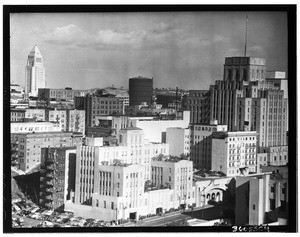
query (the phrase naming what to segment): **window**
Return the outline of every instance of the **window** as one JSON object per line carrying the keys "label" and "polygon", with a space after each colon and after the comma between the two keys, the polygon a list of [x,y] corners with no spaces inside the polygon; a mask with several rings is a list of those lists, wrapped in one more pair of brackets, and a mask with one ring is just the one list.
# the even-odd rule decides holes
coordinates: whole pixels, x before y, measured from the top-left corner
{"label": "window", "polygon": [[106,208],[106,201],[104,201],[104,208]]}
{"label": "window", "polygon": [[270,199],[270,208],[271,210],[275,210],[275,199]]}
{"label": "window", "polygon": [[284,201],[280,201],[281,203],[280,209],[281,211],[285,211],[286,209],[286,202]]}
{"label": "window", "polygon": [[100,206],[99,205],[99,200],[96,200],[96,207]]}
{"label": "window", "polygon": [[114,209],[114,202],[111,202],[111,209]]}
{"label": "window", "polygon": [[286,194],[286,189],[284,188],[281,189],[282,193],[282,194]]}
{"label": "window", "polygon": [[117,188],[120,188],[120,183],[117,183]]}
{"label": "window", "polygon": [[253,210],[255,210],[255,204],[253,204]]}
{"label": "window", "polygon": [[274,193],[275,189],[275,187],[273,186],[271,186],[271,192]]}

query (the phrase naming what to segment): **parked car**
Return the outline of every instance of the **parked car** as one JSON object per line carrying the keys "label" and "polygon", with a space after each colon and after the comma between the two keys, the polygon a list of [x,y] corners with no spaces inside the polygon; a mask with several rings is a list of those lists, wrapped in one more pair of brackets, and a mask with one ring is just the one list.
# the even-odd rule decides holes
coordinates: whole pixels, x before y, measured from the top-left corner
{"label": "parked car", "polygon": [[35,213],[39,211],[40,209],[38,207],[34,207],[31,211],[31,213]]}
{"label": "parked car", "polygon": [[42,217],[40,213],[34,213],[32,214],[31,214],[30,218],[38,220],[42,219]]}
{"label": "parked car", "polygon": [[21,209],[21,208],[15,204],[13,204],[12,207],[13,210],[17,212],[22,210]]}
{"label": "parked car", "polygon": [[52,222],[48,221],[43,221],[40,223],[41,227],[53,227],[54,225]]}
{"label": "parked car", "polygon": [[18,217],[20,218],[17,218],[17,223],[22,226],[24,222],[24,219],[22,217]]}
{"label": "parked car", "polygon": [[14,228],[19,227],[19,225],[16,221],[12,221],[12,227]]}

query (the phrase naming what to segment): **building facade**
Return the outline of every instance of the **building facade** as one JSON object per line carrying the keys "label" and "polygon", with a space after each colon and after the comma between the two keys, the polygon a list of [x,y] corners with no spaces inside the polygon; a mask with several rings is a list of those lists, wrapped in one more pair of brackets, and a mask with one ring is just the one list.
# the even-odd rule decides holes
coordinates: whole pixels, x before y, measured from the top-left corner
{"label": "building facade", "polygon": [[258,175],[250,177],[236,177],[236,198],[235,217],[236,225],[258,225],[270,223],[276,223],[280,225],[287,225],[288,195],[288,180],[282,177],[279,173],[273,174],[268,174]]}
{"label": "building facade", "polygon": [[235,182],[234,178],[230,177],[226,177],[224,178],[206,178],[196,179],[194,184],[195,186],[195,203],[196,207],[200,207],[215,203],[222,202],[230,201],[230,200],[234,199],[235,187]]}
{"label": "building facade", "polygon": [[[98,171],[99,167],[102,165],[111,165],[115,163],[134,164],[138,164],[143,166],[144,182],[150,180],[151,166],[151,158],[159,155],[160,154],[169,154],[169,148],[168,144],[152,143],[145,141],[143,131],[138,128],[125,128],[120,131],[118,138],[119,146],[103,146],[103,140],[93,144],[92,146],[87,145],[77,146],[77,158],[78,156],[76,167],[76,188],[75,201],[76,205],[85,202],[90,203],[95,184],[94,181],[98,178],[94,176]],[[90,138],[87,140],[96,139],[98,138]],[[79,188],[84,186],[86,188]]]}
{"label": "building facade", "polygon": [[75,97],[81,97],[86,96],[86,95],[88,92],[88,90],[75,90],[71,88],[60,89],[48,88],[42,88],[38,90],[38,99],[40,100],[44,100],[49,101],[53,100],[62,101],[60,100],[66,101],[70,101],[74,100]]}
{"label": "building facade", "polygon": [[120,129],[131,127],[137,127],[143,130],[145,135],[145,139],[147,139],[151,142],[164,143],[166,142],[166,134],[167,128],[171,127],[175,127],[186,128],[189,126],[189,117],[190,111],[183,111],[180,116],[176,116],[171,119],[161,119],[157,117],[153,116],[95,116],[96,124],[102,125],[108,128],[109,126],[113,131],[114,135],[118,135]]}
{"label": "building facade", "polygon": [[175,127],[171,128],[167,128],[166,131],[166,143],[170,144],[169,145],[169,154],[173,156],[179,156],[183,154],[185,155],[189,155],[190,153],[190,132],[189,128],[184,128]]}
{"label": "building facade", "polygon": [[[287,141],[288,117],[287,81],[282,79],[285,76],[283,72],[272,73],[267,75],[266,68],[266,64],[264,59],[248,57],[231,57],[225,58],[224,71],[224,76],[223,81],[218,81],[210,87],[210,107],[209,105],[210,114],[209,118],[216,120],[220,123],[228,125],[228,131],[257,131],[258,135],[257,142],[259,152],[264,153],[267,147],[269,152],[286,150]],[[268,163],[276,164],[271,160],[274,156],[278,157],[278,154],[268,153]],[[279,156],[284,157],[285,153],[283,152]]]}
{"label": "building facade", "polygon": [[13,122],[19,122],[24,120],[25,116],[25,109],[17,109],[11,108],[10,111],[10,121]]}
{"label": "building facade", "polygon": [[37,164],[41,163],[41,148],[48,147],[48,146],[53,147],[74,146],[82,144],[82,135],[75,134],[63,132],[49,132],[31,133],[33,132],[27,133],[15,133],[11,132],[11,150],[15,151],[12,156],[12,161],[17,162],[17,168],[25,172],[36,166]]}
{"label": "building facade", "polygon": [[33,120],[37,121],[47,121],[46,118],[46,110],[44,109],[26,109],[25,112],[25,118],[35,119]]}
{"label": "building facade", "polygon": [[176,204],[172,204],[177,207],[181,205],[185,207],[193,204],[195,199],[193,187],[193,162],[188,160],[172,159],[168,159],[162,160],[153,158],[151,161],[151,167],[152,171],[151,176],[151,181],[153,185],[158,187],[165,186],[169,187],[174,190],[173,193],[173,201]]}
{"label": "building facade", "polygon": [[221,131],[226,132],[227,130],[227,125],[221,125],[213,124],[213,123],[210,125],[194,124],[190,126],[190,158],[193,162],[194,168],[199,169],[211,169],[212,140],[212,136],[211,138],[213,132]]}
{"label": "building facade", "polygon": [[211,170],[218,171],[222,172],[228,176],[245,175],[251,173],[257,173],[257,131],[250,131],[248,132],[214,132],[212,135],[211,158]]}
{"label": "building facade", "polygon": [[41,171],[40,182],[40,194],[39,205],[45,208],[55,210],[64,210],[64,205],[66,201],[74,199],[75,185],[75,179],[76,151],[76,147],[62,147],[58,148],[41,148],[41,166],[40,173]]}
{"label": "building facade", "polygon": [[15,122],[11,123],[11,133],[32,133],[51,132],[57,132],[61,131],[59,126],[57,123],[45,122]]}
{"label": "building facade", "polygon": [[20,85],[16,84],[10,84],[10,100],[11,104],[13,104],[18,103],[18,102],[23,100],[24,98],[24,90]]}
{"label": "building facade", "polygon": [[80,110],[85,110],[86,122],[86,127],[90,126],[94,126],[97,124],[96,117],[96,116],[105,115],[123,115],[125,111],[124,104],[125,103],[118,98],[112,97],[106,97],[92,96],[88,95],[85,97],[75,97],[75,109]]}
{"label": "building facade", "polygon": [[65,110],[61,110],[53,109],[55,110],[47,109],[45,115],[46,122],[47,121],[52,122],[56,122],[59,126],[62,132],[63,131],[67,131],[67,111]]}
{"label": "building facade", "polygon": [[210,106],[209,102],[209,91],[207,90],[190,90],[188,95],[185,99],[186,102],[184,106],[185,109],[190,111],[190,123],[195,124],[193,123],[200,124],[209,124],[210,120],[209,119]]}
{"label": "building facade", "polygon": [[85,134],[85,111],[83,110],[66,110],[67,114],[66,114],[67,116],[66,131],[71,132],[79,132],[83,134]]}
{"label": "building facade", "polygon": [[37,96],[38,94],[38,89],[41,88],[45,88],[46,85],[45,70],[43,63],[43,58],[41,52],[35,45],[28,55],[27,64],[25,68],[25,94],[28,94],[32,96]]}

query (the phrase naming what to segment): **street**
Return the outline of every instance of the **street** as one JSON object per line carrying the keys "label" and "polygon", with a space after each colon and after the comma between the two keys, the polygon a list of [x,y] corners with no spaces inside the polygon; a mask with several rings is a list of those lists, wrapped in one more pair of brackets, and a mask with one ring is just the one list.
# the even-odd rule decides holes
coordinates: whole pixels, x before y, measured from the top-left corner
{"label": "street", "polygon": [[221,218],[221,215],[222,211],[227,209],[230,207],[227,203],[226,205],[222,205],[218,206],[208,205],[203,207],[199,207],[197,208],[193,211],[189,210],[182,213],[179,212],[169,213],[164,216],[164,215],[160,216],[156,216],[152,218],[145,219],[141,221],[137,221],[137,223],[132,222],[124,224],[124,227],[145,226],[165,226],[169,223],[192,219],[195,218],[206,221],[211,220],[217,219]]}

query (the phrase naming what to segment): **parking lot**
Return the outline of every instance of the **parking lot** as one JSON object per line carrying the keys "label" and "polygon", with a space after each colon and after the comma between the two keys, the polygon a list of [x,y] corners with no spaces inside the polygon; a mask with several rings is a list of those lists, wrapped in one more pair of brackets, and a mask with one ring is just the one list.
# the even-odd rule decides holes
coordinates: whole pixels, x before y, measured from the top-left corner
{"label": "parking lot", "polygon": [[15,200],[12,205],[12,211],[13,223],[12,227],[16,228],[49,227],[108,227],[117,225],[117,223],[100,220],[89,218],[86,219],[81,217],[76,216],[75,217],[73,213],[57,212],[51,210],[41,209],[34,203],[23,200]]}

